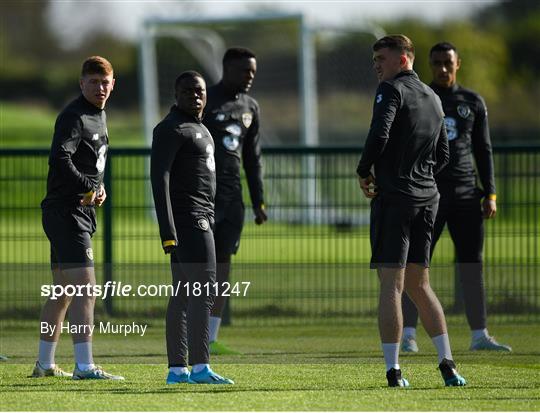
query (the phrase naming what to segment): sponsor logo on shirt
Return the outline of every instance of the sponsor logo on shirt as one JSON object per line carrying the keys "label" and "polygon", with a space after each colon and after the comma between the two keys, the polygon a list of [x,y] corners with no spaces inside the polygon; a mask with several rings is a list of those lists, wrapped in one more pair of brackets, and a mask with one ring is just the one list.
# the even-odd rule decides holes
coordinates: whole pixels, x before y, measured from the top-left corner
{"label": "sponsor logo on shirt", "polygon": [[459,106],[458,104],[457,111],[458,113],[462,118],[467,119],[469,116],[471,112],[470,108],[468,105],[464,104],[460,104]]}
{"label": "sponsor logo on shirt", "polygon": [[100,134],[97,133],[93,134],[92,139],[92,141],[95,141],[99,139],[99,135]]}
{"label": "sponsor logo on shirt", "polygon": [[208,143],[205,150],[208,155],[206,162],[206,164],[208,168],[211,172],[215,171],[215,166],[214,149],[212,145]]}
{"label": "sponsor logo on shirt", "polygon": [[459,137],[458,136],[457,122],[455,118],[447,116],[444,120],[447,133],[448,141],[451,141]]}
{"label": "sponsor logo on shirt", "polygon": [[198,220],[198,224],[201,230],[202,229],[203,231],[207,231],[209,227],[209,224],[207,220],[202,218]]}
{"label": "sponsor logo on shirt", "polygon": [[239,146],[239,138],[236,136],[232,136],[228,135],[223,137],[222,142],[225,148],[230,151],[235,151]]}
{"label": "sponsor logo on shirt", "polygon": [[96,162],[96,168],[99,173],[101,173],[104,171],[105,167],[106,160],[105,159],[105,154],[107,150],[107,145],[103,145],[99,148],[98,153],[98,158]]}
{"label": "sponsor logo on shirt", "polygon": [[202,138],[202,134],[198,132],[197,132],[195,136],[196,139],[200,139]]}
{"label": "sponsor logo on shirt", "polygon": [[248,128],[249,128],[252,122],[253,118],[252,113],[248,113],[250,112],[246,113],[243,113],[242,116],[242,121],[245,127]]}

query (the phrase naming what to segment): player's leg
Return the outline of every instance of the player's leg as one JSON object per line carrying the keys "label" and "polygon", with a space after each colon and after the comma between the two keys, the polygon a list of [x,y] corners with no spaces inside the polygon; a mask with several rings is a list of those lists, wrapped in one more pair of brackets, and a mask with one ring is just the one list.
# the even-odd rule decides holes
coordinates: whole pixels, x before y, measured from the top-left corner
{"label": "player's leg", "polygon": [[183,270],[186,274],[189,282],[189,293],[187,309],[188,355],[188,361],[192,368],[189,378],[189,383],[198,384],[233,384],[232,380],[220,376],[212,371],[209,364],[209,345],[208,340],[209,332],[208,328],[210,312],[215,294],[212,287],[216,279],[216,260],[213,234],[208,225],[204,225],[200,228],[187,228],[183,231],[185,243],[177,248],[177,253]]}
{"label": "player's leg", "polygon": [[399,346],[403,325],[401,303],[403,289],[404,269],[408,246],[408,208],[402,208],[392,205],[386,205],[382,197],[377,197],[372,201],[371,208],[370,235],[372,250],[371,268],[377,268],[380,284],[378,315],[378,320],[381,342],[386,368],[386,378],[390,387],[405,387],[409,385],[408,381],[402,377],[399,362]]}
{"label": "player's leg", "polygon": [[[418,318],[418,311],[414,303],[410,298],[406,292],[402,298],[403,322],[404,326],[401,346],[401,350],[405,352],[418,352],[418,346],[416,341],[416,337]],[[433,236],[430,251],[430,260],[433,255],[437,243],[446,224],[449,207],[448,203],[444,202],[439,204],[433,232]]]}
{"label": "player's leg", "polygon": [[458,274],[462,288],[467,320],[471,330],[471,350],[484,350],[511,351],[511,347],[499,343],[489,335],[487,328],[487,317],[485,293],[483,274],[483,259],[484,225],[480,203],[477,198],[468,200],[463,200],[458,203],[450,215],[448,223],[449,230],[455,246],[458,265]]}
{"label": "player's leg", "polygon": [[210,347],[210,353],[215,355],[234,354],[241,354],[231,349],[221,342],[218,341],[218,335],[221,324],[222,316],[228,297],[222,294],[230,280],[231,262],[231,257],[238,251],[244,220],[244,205],[240,202],[234,202],[223,208],[221,220],[216,223],[214,234],[216,250],[216,259],[217,263],[216,274],[216,280],[218,287],[217,292],[211,312],[210,319],[210,331],[209,335]]}
{"label": "player's leg", "polygon": [[73,379],[77,380],[90,379],[102,379],[123,380],[123,377],[110,374],[104,371],[102,367],[95,365],[93,360],[92,339],[95,326],[94,321],[94,310],[96,297],[93,293],[96,282],[93,252],[90,234],[88,232],[74,231],[66,241],[66,245],[62,248],[63,256],[59,257],[61,265],[67,284],[73,286],[76,292],[72,299],[69,309],[70,326],[74,348],[75,364]]}
{"label": "player's leg", "polygon": [[[38,354],[38,359],[32,373],[32,377],[42,377],[46,376],[65,377],[70,377],[71,374],[63,371],[55,362],[55,355],[56,347],[60,337],[62,323],[63,323],[67,309],[71,301],[71,297],[64,294],[54,299],[49,297],[43,306],[40,318],[40,326],[47,327],[41,330]],[[61,211],[53,210],[43,210],[42,220],[43,228],[51,245],[51,253],[50,255],[53,280],[53,285],[65,286],[67,281],[59,266],[59,262],[55,248],[63,249],[63,239],[70,236],[69,231],[66,231],[66,225],[63,219]]]}
{"label": "player's leg", "polygon": [[437,208],[437,203],[420,208],[411,225],[411,233],[410,244],[405,275],[405,290],[416,306],[423,325],[435,346],[438,353],[439,369],[440,369],[446,386],[461,386],[466,384],[465,380],[457,373],[451,351],[444,313],[441,305],[437,297],[431,288],[429,280],[430,248]]}
{"label": "player's leg", "polygon": [[[61,327],[64,320],[67,309],[71,301],[71,297],[63,295],[54,299],[49,297],[43,306],[40,319],[40,326],[46,326],[47,328],[41,330],[38,354],[38,358],[31,377],[43,377],[47,376],[64,377],[71,377],[72,375],[62,370],[55,362],[55,355],[56,347],[60,337]],[[52,269],[53,279],[53,285],[66,286],[66,281],[64,275],[58,266],[54,264]],[[51,256],[54,257],[54,252],[51,251]]]}
{"label": "player's leg", "polygon": [[178,251],[171,252],[171,267],[174,289],[179,294],[173,294],[169,299],[166,316],[166,341],[169,371],[166,381],[167,384],[187,383],[189,376],[187,355],[188,351],[187,340],[187,323],[186,316],[188,301],[186,286],[188,281],[187,274],[184,272],[178,256]]}

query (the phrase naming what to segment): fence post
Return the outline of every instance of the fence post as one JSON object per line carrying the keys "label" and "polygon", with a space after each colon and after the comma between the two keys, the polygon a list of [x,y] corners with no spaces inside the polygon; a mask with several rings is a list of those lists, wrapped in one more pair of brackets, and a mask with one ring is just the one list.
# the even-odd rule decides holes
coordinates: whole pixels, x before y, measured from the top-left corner
{"label": "fence post", "polygon": [[[104,205],[104,252],[104,282],[111,281],[113,280],[113,244],[112,223],[113,203],[112,172],[113,166],[112,157],[109,156],[106,169],[105,168],[104,183],[107,193],[107,199]],[[113,298],[111,294],[108,294],[104,300],[105,310],[108,315],[113,315]]]}

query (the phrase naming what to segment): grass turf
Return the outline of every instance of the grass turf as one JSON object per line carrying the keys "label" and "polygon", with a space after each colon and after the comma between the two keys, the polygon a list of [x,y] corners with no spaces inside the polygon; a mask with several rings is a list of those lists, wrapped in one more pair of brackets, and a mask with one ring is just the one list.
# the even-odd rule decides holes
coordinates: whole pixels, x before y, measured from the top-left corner
{"label": "grass turf", "polygon": [[[419,336],[420,354],[402,356],[401,363],[404,373],[413,386],[409,389],[390,389],[386,387],[375,321],[366,319],[353,326],[349,325],[266,328],[257,327],[247,328],[232,327],[223,329],[220,338],[229,345],[243,352],[242,356],[222,356],[212,358],[215,371],[235,379],[235,386],[184,385],[166,386],[164,382],[166,371],[162,321],[153,321],[144,337],[100,335],[95,338],[96,360],[112,372],[126,376],[126,382],[78,382],[67,379],[32,379],[25,377],[30,373],[35,355],[38,322],[3,322],[1,351],[12,358],[7,362],[0,364],[2,410],[101,410],[105,411],[144,410],[471,410],[540,410],[540,366],[537,347],[540,328],[533,324],[504,324],[493,327],[494,331],[514,347],[514,353],[467,352],[469,338],[466,326],[451,323],[450,330],[455,358],[462,373],[470,383],[466,388],[444,388],[436,364],[436,357],[428,338],[423,332]],[[71,351],[68,337],[63,337],[58,350],[58,362],[67,369],[71,367]]]}

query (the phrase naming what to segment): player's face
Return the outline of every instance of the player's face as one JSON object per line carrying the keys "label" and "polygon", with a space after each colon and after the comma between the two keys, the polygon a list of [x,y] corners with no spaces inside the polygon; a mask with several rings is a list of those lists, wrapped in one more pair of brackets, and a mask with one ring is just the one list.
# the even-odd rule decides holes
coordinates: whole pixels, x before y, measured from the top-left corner
{"label": "player's face", "polygon": [[251,88],[257,69],[256,58],[243,58],[241,59],[236,59],[228,62],[224,69],[223,82],[231,89],[237,92],[247,93]]}
{"label": "player's face", "polygon": [[176,93],[176,99],[177,105],[181,110],[194,116],[200,118],[204,109],[207,100],[206,91],[206,84],[203,78],[197,77],[193,77],[191,78],[184,78],[178,86]]}
{"label": "player's face", "polygon": [[457,77],[457,72],[460,67],[461,62],[458,56],[454,50],[448,51],[436,51],[431,54],[430,59],[430,65],[432,73],[433,81],[438,86],[447,88],[452,86],[456,83]]}
{"label": "player's face", "polygon": [[394,78],[397,74],[401,72],[403,64],[407,59],[405,55],[400,55],[400,53],[394,50],[387,48],[383,48],[373,52],[373,67],[376,73],[379,83]]}
{"label": "player's face", "polygon": [[85,99],[98,108],[103,109],[113,89],[115,81],[112,74],[108,75],[94,74],[86,74],[80,80],[80,88]]}

